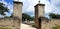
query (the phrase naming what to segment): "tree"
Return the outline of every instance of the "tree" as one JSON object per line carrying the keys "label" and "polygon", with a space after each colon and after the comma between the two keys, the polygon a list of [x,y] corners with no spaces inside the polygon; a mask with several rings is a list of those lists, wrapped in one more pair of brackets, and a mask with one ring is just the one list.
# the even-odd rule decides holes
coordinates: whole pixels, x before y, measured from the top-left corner
{"label": "tree", "polygon": [[50,18],[60,19],[60,15],[59,14],[51,13],[49,14]]}
{"label": "tree", "polygon": [[35,16],[31,17],[30,21],[34,21],[34,17]]}
{"label": "tree", "polygon": [[6,6],[5,8],[5,4],[1,3],[0,4],[0,14],[3,15],[7,15],[3,12],[9,12],[9,10]]}
{"label": "tree", "polygon": [[30,20],[31,18],[31,16],[25,13],[22,13],[22,20],[24,23],[25,19]]}

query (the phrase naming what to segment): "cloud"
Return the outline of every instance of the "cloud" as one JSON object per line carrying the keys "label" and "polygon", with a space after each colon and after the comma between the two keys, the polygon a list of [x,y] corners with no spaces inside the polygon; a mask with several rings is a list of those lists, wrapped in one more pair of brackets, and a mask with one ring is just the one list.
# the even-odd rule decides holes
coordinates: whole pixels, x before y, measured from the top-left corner
{"label": "cloud", "polygon": [[0,2],[6,5],[7,5],[9,4],[4,1],[6,0],[1,0]]}
{"label": "cloud", "polygon": [[[22,12],[25,13],[29,14],[30,16],[34,16],[35,9],[34,6],[39,3],[37,2],[40,0],[18,0],[23,2],[23,8]],[[15,0],[13,1],[18,1],[16,0]],[[45,1],[44,0],[44,2],[45,2]],[[41,1],[41,3],[42,3],[42,2]]]}
{"label": "cloud", "polygon": [[51,12],[58,13],[59,15],[60,9],[60,0],[51,0],[51,5],[50,3],[51,11]]}
{"label": "cloud", "polygon": [[23,13],[26,13],[32,16],[34,16],[34,7],[38,2],[38,0],[19,0],[23,2]]}
{"label": "cloud", "polygon": [[[46,16],[50,15],[48,14],[51,13],[60,14],[59,11],[60,13],[60,0],[52,0],[48,1],[48,0],[47,1],[45,8],[45,16]],[[46,14],[47,14],[48,15],[46,15]]]}
{"label": "cloud", "polygon": [[3,0],[1,1],[0,2],[6,5],[5,6],[6,8],[7,6],[9,10],[9,14],[8,12],[6,12],[6,16],[11,16],[11,15],[13,12],[13,6],[9,1],[9,3],[4,0]]}
{"label": "cloud", "polygon": [[2,15],[0,15],[0,18],[4,18],[4,16]]}
{"label": "cloud", "polygon": [[[54,13],[58,14],[56,13],[60,14],[59,11],[60,13],[60,0],[40,0],[40,2],[44,4],[45,4],[45,16],[47,16],[48,18],[49,13]],[[26,13],[32,16],[34,16],[34,10],[35,12],[34,5],[35,7],[36,3],[37,5],[39,0],[18,0],[23,2],[23,13]]]}

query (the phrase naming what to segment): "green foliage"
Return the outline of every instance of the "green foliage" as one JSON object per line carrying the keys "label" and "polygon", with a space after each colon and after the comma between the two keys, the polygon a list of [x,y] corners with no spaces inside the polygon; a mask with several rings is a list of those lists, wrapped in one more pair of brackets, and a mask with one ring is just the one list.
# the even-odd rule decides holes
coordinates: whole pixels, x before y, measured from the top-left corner
{"label": "green foliage", "polygon": [[32,17],[29,15],[25,13],[22,13],[22,21],[26,21],[24,20],[26,19],[30,21],[33,21],[34,17]]}
{"label": "green foliage", "polygon": [[60,19],[60,15],[59,14],[51,13],[49,14],[50,18]]}
{"label": "green foliage", "polygon": [[30,21],[34,21],[34,17],[31,17]]}
{"label": "green foliage", "polygon": [[10,10],[6,7],[3,6],[6,6],[2,3],[0,3],[0,13],[1,15],[5,15],[4,12],[8,12]]}
{"label": "green foliage", "polygon": [[26,21],[24,20],[26,19],[30,20],[31,19],[30,15],[29,15],[25,13],[23,13],[22,16],[22,21]]}
{"label": "green foliage", "polygon": [[60,29],[60,26],[55,26],[57,27],[52,27],[52,29]]}
{"label": "green foliage", "polygon": [[0,27],[0,29],[13,29],[11,28],[6,28]]}

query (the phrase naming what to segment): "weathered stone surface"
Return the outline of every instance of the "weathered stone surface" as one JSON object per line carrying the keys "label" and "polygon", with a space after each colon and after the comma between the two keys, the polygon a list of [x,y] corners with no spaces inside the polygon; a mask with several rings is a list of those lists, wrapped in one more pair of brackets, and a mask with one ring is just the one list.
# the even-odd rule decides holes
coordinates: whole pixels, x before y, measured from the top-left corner
{"label": "weathered stone surface", "polygon": [[43,19],[41,24],[42,25],[41,29],[51,29],[51,28],[56,26],[60,26],[60,19],[53,19],[49,20],[47,23],[47,21],[43,21]]}
{"label": "weathered stone surface", "polygon": [[13,9],[13,17],[11,18],[4,18],[0,19],[0,27],[11,27],[15,29],[20,29],[20,26],[22,18],[22,2],[14,1],[13,0],[13,4],[14,2],[13,7],[14,5]]}
{"label": "weathered stone surface", "polygon": [[50,19],[45,18],[44,13],[44,6],[46,5],[38,3],[35,7],[35,25],[37,28],[38,29],[51,29],[51,27],[58,26],[60,26],[60,19],[54,19],[48,20]]}
{"label": "weathered stone surface", "polygon": [[46,5],[38,3],[35,7],[35,24],[37,28],[38,28],[42,27],[38,25],[40,24],[41,25],[40,23],[41,23],[41,20],[40,22],[39,24],[39,17],[43,17],[42,16],[44,17],[44,6]]}
{"label": "weathered stone surface", "polygon": [[14,21],[14,26],[19,29],[20,29],[21,24],[22,20],[22,6],[23,6],[22,2],[14,1],[13,0],[14,4],[13,10],[14,8],[13,15],[15,20]]}

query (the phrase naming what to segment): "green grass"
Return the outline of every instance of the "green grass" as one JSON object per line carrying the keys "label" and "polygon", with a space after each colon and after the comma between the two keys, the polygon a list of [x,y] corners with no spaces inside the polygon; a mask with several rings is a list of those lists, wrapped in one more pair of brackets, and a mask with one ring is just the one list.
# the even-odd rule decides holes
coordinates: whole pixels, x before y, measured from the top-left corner
{"label": "green grass", "polygon": [[60,29],[60,26],[55,26],[57,27],[52,27],[52,29]]}
{"label": "green grass", "polygon": [[11,28],[6,28],[0,27],[0,29],[13,29]]}
{"label": "green grass", "polygon": [[35,27],[35,24],[34,23],[30,24],[33,26],[31,27]]}

